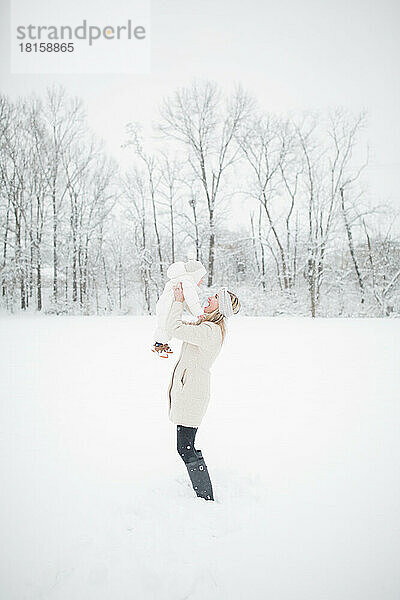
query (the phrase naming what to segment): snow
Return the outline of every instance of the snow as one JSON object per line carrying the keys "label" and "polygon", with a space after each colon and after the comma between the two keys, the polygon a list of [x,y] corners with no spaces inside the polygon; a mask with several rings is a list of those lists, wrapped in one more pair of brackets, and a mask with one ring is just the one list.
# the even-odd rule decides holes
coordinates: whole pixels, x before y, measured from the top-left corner
{"label": "snow", "polygon": [[400,324],[397,320],[278,318],[236,317],[230,324],[226,343],[213,368],[210,406],[197,435],[195,447],[202,449],[214,485],[215,503],[197,498],[176,449],[175,426],[168,420],[166,391],[181,342],[171,342],[175,355],[164,361],[150,351],[154,317],[10,317],[0,319],[1,469],[1,567],[0,596],[6,600],[184,600],[260,599],[287,600],[396,600],[400,594],[399,477],[399,368]]}

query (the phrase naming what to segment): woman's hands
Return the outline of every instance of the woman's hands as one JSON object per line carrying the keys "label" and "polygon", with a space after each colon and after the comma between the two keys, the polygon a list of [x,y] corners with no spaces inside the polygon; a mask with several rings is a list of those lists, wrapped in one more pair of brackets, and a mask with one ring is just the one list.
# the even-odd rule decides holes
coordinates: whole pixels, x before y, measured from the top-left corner
{"label": "woman's hands", "polygon": [[[174,297],[175,301],[182,302],[185,300],[182,285],[181,281],[179,284],[173,286],[174,293]],[[203,313],[204,314],[199,315],[197,319],[204,319],[207,315]]]}
{"label": "woman's hands", "polygon": [[178,284],[173,286],[174,292],[174,296],[176,301],[180,302],[184,302],[184,296],[182,287],[182,283],[180,283]]}

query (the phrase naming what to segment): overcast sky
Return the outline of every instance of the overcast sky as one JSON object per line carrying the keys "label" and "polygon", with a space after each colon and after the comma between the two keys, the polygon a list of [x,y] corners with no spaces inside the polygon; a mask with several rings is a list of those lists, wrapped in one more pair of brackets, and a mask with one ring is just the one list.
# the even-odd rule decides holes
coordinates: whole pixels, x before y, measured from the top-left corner
{"label": "overcast sky", "polygon": [[393,0],[317,0],[273,0],[200,0],[153,0],[151,12],[152,69],[150,75],[11,75],[9,64],[9,3],[1,0],[1,57],[1,91],[13,97],[34,90],[39,92],[54,81],[61,82],[70,93],[82,97],[87,107],[90,125],[107,143],[109,151],[118,158],[123,154],[119,146],[123,140],[125,123],[131,120],[149,122],[155,117],[160,98],[178,86],[190,83],[193,78],[210,78],[227,87],[239,82],[256,97],[263,108],[281,113],[294,109],[323,109],[340,105],[356,111],[367,108],[369,115],[368,142],[371,148],[369,185],[373,195],[400,205],[399,179],[400,147],[399,4]]}

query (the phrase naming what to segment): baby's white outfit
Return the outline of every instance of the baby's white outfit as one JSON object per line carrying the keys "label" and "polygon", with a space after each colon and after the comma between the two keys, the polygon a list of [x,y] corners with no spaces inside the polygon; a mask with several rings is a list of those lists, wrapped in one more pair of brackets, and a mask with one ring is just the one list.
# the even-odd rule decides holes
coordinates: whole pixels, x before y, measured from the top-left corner
{"label": "baby's white outfit", "polygon": [[200,261],[194,260],[190,260],[185,263],[181,261],[171,264],[167,271],[168,280],[162,293],[158,300],[156,305],[157,327],[154,333],[154,342],[166,343],[170,340],[165,329],[166,322],[174,297],[174,293],[173,286],[181,282],[185,300],[183,305],[193,316],[198,317],[204,313],[203,309],[200,304],[198,294],[198,284],[207,271]]}

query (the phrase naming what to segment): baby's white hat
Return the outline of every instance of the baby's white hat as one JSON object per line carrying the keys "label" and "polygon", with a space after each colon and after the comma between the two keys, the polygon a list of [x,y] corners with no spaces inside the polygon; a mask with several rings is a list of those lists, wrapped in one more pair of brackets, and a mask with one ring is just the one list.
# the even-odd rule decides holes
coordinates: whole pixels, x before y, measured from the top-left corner
{"label": "baby's white hat", "polygon": [[186,272],[191,274],[196,284],[197,284],[206,273],[206,270],[204,266],[200,261],[196,260],[195,255],[188,253],[188,260],[185,264],[185,268]]}

